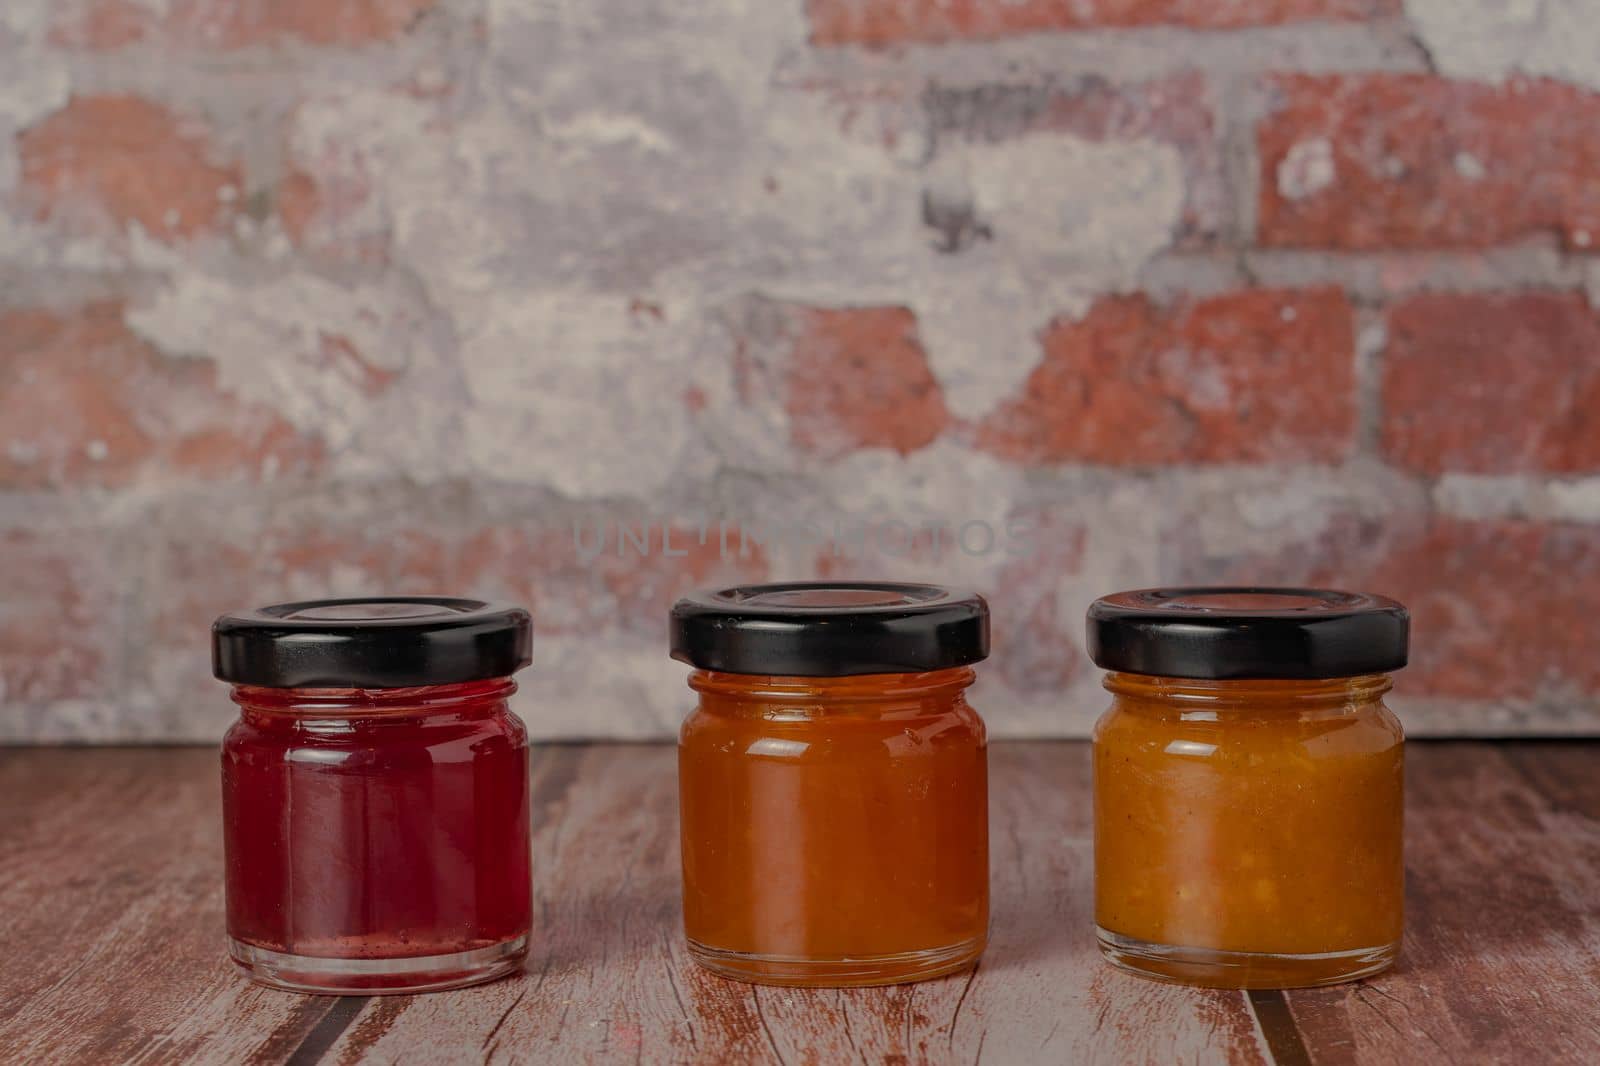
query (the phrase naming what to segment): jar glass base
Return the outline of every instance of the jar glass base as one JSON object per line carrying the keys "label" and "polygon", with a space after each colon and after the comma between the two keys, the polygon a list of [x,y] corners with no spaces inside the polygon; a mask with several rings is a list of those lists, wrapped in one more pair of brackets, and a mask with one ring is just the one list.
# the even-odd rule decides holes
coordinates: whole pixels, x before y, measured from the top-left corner
{"label": "jar glass base", "polygon": [[1399,953],[1400,942],[1369,948],[1314,954],[1288,954],[1241,952],[1157,944],[1131,938],[1095,927],[1102,955],[1115,966],[1147,978],[1196,986],[1241,989],[1279,989],[1313,987],[1350,981],[1377,974],[1390,967]]}
{"label": "jar glass base", "polygon": [[285,991],[329,995],[358,995],[409,994],[447,990],[488,982],[520,970],[528,948],[527,934],[516,938],[463,952],[400,958],[334,958],[297,955],[272,951],[229,937],[229,951],[234,961],[257,983]]}
{"label": "jar glass base", "polygon": [[926,950],[873,956],[821,958],[755,954],[721,950],[688,939],[689,954],[697,964],[720,976],[755,984],[800,987],[851,987],[908,983],[940,977],[963,969],[975,962],[986,946],[986,935],[950,946]]}

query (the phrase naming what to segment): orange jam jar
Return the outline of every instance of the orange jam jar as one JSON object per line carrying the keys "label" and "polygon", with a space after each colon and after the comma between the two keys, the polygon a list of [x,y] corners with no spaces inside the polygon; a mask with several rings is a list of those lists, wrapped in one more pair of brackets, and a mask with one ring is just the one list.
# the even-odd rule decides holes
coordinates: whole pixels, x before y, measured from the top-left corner
{"label": "orange jam jar", "polygon": [[1094,602],[1088,614],[1089,651],[1114,699],[1094,733],[1095,915],[1101,951],[1116,966],[1153,978],[1213,987],[1284,988],[1331,984],[1377,973],[1392,965],[1401,944],[1403,905],[1403,732],[1382,700],[1391,683],[1387,673],[1407,663],[1409,619],[1404,606],[1384,597],[1323,590],[1266,588],[1168,588],[1117,593]]}
{"label": "orange jam jar", "polygon": [[762,984],[827,987],[901,983],[936,977],[974,964],[986,945],[988,921],[987,758],[985,725],[965,699],[975,664],[988,656],[988,607],[980,596],[927,585],[872,583],[743,586],[695,594],[677,602],[670,615],[672,656],[697,668],[689,680],[700,701],[682,728],[679,747],[683,906],[689,953],[700,965],[720,975]]}

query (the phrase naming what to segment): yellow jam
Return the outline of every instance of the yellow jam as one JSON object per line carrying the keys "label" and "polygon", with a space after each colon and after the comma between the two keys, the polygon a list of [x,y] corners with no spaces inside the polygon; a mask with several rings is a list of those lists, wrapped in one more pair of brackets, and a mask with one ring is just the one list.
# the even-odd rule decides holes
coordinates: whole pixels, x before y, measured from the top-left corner
{"label": "yellow jam", "polygon": [[1112,673],[1105,684],[1116,698],[1095,731],[1095,912],[1103,949],[1112,961],[1150,976],[1223,987],[1292,987],[1346,980],[1386,968],[1398,950],[1403,921],[1403,733],[1381,698],[1391,685],[1386,674],[1326,680],[1195,680]]}

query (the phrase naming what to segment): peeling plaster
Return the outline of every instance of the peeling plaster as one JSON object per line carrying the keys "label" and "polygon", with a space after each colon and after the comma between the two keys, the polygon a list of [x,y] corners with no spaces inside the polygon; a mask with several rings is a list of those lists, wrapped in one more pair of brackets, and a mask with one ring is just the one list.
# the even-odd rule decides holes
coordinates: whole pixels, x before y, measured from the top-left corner
{"label": "peeling plaster", "polygon": [[689,438],[687,409],[678,398],[684,386],[684,368],[690,357],[689,333],[681,326],[630,316],[626,301],[616,296],[581,291],[508,294],[485,307],[481,326],[461,336],[461,358],[472,408],[465,425],[467,457],[475,473],[494,480],[544,483],[571,497],[650,494],[661,489],[676,470]]}
{"label": "peeling plaster", "polygon": [[1406,10],[1439,70],[1446,75],[1500,81],[1515,73],[1554,77],[1600,90],[1600,21],[1593,0],[1405,0]]}
{"label": "peeling plaster", "polygon": [[[955,415],[976,418],[1017,389],[1041,357],[1036,336],[1058,314],[1081,314],[1099,293],[1131,287],[1142,264],[1168,244],[1183,208],[1182,164],[1175,149],[1152,141],[1097,143],[1058,133],[951,149],[927,167],[911,166],[891,148],[847,135],[825,94],[773,85],[770,72],[782,47],[803,45],[805,30],[791,12],[708,2],[643,14],[625,4],[591,30],[518,5],[491,5],[494,75],[464,113],[428,100],[397,106],[388,93],[350,94],[303,109],[293,138],[298,152],[347,164],[371,181],[373,200],[355,226],[392,226],[397,258],[417,273],[432,300],[467,340],[474,398],[506,387],[523,399],[560,394],[563,417],[594,427],[608,425],[612,375],[628,364],[646,396],[670,387],[669,354],[681,379],[694,354],[683,342],[636,331],[616,310],[643,293],[675,300],[682,320],[711,320],[726,302],[756,292],[781,300],[825,306],[907,303],[916,314],[928,357]],[[953,255],[940,252],[920,213],[924,190],[941,179],[965,189],[995,238]],[[514,338],[529,336],[597,346],[604,369],[570,368],[565,388],[554,394],[549,370],[513,366]],[[484,474],[542,480],[546,468],[526,457],[514,464],[483,418],[469,417],[468,462]],[[669,452],[603,472],[618,455],[599,450],[586,462],[595,492],[639,490],[661,483]],[[509,287],[560,320],[547,325],[501,294]],[[662,415],[676,448],[675,413]],[[563,485],[584,492],[579,480],[560,474]]]}
{"label": "peeling plaster", "polygon": [[[50,24],[51,4],[46,0],[7,0],[0,8],[0,70],[5,71],[0,83],[0,198],[11,194],[20,178],[15,136],[41,118],[65,105],[70,98],[71,80],[65,63],[39,45]],[[25,232],[7,213],[0,214],[0,253],[10,255],[13,249],[24,249],[29,243]]]}
{"label": "peeling plaster", "polygon": [[0,6],[0,45],[41,38],[50,25],[52,10],[56,6],[53,0],[6,0],[5,4]]}
{"label": "peeling plaster", "polygon": [[1315,138],[1298,142],[1291,147],[1279,163],[1276,176],[1278,191],[1287,200],[1299,200],[1311,196],[1331,186],[1336,179],[1336,167],[1331,143],[1325,138]]}
{"label": "peeling plaster", "polygon": [[[166,352],[211,358],[218,366],[220,387],[245,399],[266,405],[300,429],[319,434],[334,452],[346,448],[376,412],[375,397],[388,377],[402,373],[421,355],[416,311],[374,286],[345,287],[302,273],[259,284],[228,282],[205,271],[180,271],[150,304],[129,310],[126,317],[131,328]],[[435,464],[424,462],[417,468],[424,472]]]}

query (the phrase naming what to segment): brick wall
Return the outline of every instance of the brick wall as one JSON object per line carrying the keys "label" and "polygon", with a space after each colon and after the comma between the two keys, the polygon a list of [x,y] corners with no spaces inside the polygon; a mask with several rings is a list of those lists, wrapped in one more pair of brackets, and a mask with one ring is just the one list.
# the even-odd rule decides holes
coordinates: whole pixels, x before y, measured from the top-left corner
{"label": "brick wall", "polygon": [[1584,0],[1513,6],[1490,0],[685,0],[8,0],[0,18],[0,740],[216,738],[232,711],[208,673],[205,626],[218,611],[291,597],[454,589],[526,601],[537,614],[538,650],[519,708],[539,735],[668,736],[687,704],[682,668],[664,659],[663,611],[680,590],[709,581],[876,574],[967,583],[992,596],[997,650],[977,697],[997,734],[1081,734],[1105,702],[1081,649],[1082,610],[1099,592],[1158,583],[1237,580],[1331,583],[1390,593],[1414,607],[1417,651],[1395,702],[1413,732],[1600,732],[1600,419],[1600,24]]}

